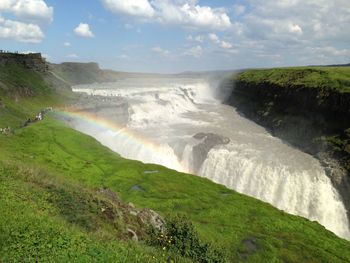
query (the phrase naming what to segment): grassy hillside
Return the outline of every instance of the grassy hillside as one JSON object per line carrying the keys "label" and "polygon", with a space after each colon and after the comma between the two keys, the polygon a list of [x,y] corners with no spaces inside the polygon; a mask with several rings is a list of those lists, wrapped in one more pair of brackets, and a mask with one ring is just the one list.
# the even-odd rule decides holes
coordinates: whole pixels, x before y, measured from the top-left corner
{"label": "grassy hillside", "polygon": [[[0,128],[8,126],[15,128],[21,125],[26,120],[33,117],[42,109],[46,107],[61,105],[65,102],[68,103],[76,96],[71,91],[67,90],[67,86],[59,86],[62,81],[56,78],[49,73],[44,74],[36,72],[16,63],[12,63],[5,66],[0,66]],[[51,85],[51,81],[54,81],[59,88],[55,88]]]}
{"label": "grassy hillside", "polygon": [[[85,249],[96,246],[93,250],[98,250],[100,242],[109,242],[113,237],[93,221],[94,216],[87,216],[85,224],[92,224],[91,230],[78,222],[71,221],[66,216],[64,211],[59,210],[60,203],[50,203],[51,198],[61,198],[57,189],[67,192],[79,192],[78,196],[72,196],[71,202],[76,202],[80,199],[86,200],[83,193],[96,192],[97,188],[105,187],[117,192],[125,201],[134,203],[139,207],[148,207],[154,209],[163,215],[181,213],[190,218],[194,223],[203,239],[213,243],[227,251],[231,259],[248,258],[250,262],[263,262],[264,259],[289,262],[344,262],[350,260],[350,243],[337,237],[318,224],[299,217],[289,215],[255,199],[244,196],[204,179],[180,173],[161,167],[124,159],[102,146],[93,139],[70,129],[52,119],[52,117],[26,128],[19,130],[13,135],[0,137],[2,168],[2,194],[2,215],[6,217],[2,221],[2,228],[6,228],[6,238],[11,240],[3,245],[15,242],[25,250],[30,249],[31,244],[26,244],[9,234],[11,229],[17,229],[20,236],[25,235],[26,227],[36,235],[39,242],[50,243],[53,247],[57,241],[50,235],[46,236],[45,231],[39,232],[34,222],[43,222],[43,227],[48,224],[52,228],[57,227],[56,233],[64,230],[63,235],[72,236],[77,233],[93,240],[91,244],[86,244]],[[47,248],[33,246],[34,255],[44,255]],[[84,207],[77,211],[83,215],[90,213]],[[144,174],[150,170],[160,171],[153,174]],[[136,184],[140,190],[132,190]],[[78,257],[82,251],[75,253],[71,252]],[[66,254],[58,249],[57,254]],[[70,190],[73,186],[80,190]],[[254,250],[248,244],[253,243]],[[114,241],[111,246],[119,244]],[[7,254],[12,251],[8,247]],[[101,254],[107,253],[104,249]]]}
{"label": "grassy hillside", "polygon": [[[134,216],[129,213],[127,202],[133,202],[138,209],[151,208],[167,218],[180,214],[192,222],[199,236],[201,244],[200,249],[211,252],[205,255],[210,262],[350,262],[350,242],[339,238],[315,222],[282,212],[268,204],[240,194],[202,178],[177,172],[163,167],[124,159],[90,137],[73,130],[59,122],[55,117],[54,112],[42,121],[34,123],[25,128],[16,128],[13,133],[0,135],[0,262],[93,262],[97,260],[101,262],[166,262],[169,256],[179,262],[195,262],[194,249],[199,247],[196,237],[187,235],[191,227],[182,227],[174,238],[185,237],[189,249],[183,248],[189,253],[183,253],[169,245],[164,248],[156,245],[158,239],[149,242],[149,238],[153,238]],[[2,96],[3,105],[0,109],[1,124],[14,123],[44,107],[57,102],[57,98],[53,95],[14,98],[7,96]],[[118,194],[122,201],[118,202],[113,201],[100,192],[101,187]],[[140,237],[140,242],[131,242],[126,229],[131,227]],[[221,260],[215,260],[214,250],[205,250],[208,246],[220,252]],[[147,173],[147,171],[159,171],[154,173]],[[27,89],[33,87],[29,83]]]}
{"label": "grassy hillside", "polygon": [[273,84],[282,87],[298,87],[302,86],[312,88],[322,88],[346,93],[350,92],[350,67],[301,67],[299,68],[278,68],[262,70],[248,70],[238,75],[236,80],[251,83],[258,83]]}
{"label": "grassy hillside", "polygon": [[36,72],[28,69],[21,65],[14,63],[12,63],[5,66],[0,66],[0,95],[6,95],[10,97],[20,96],[27,97],[42,95],[50,93],[51,91],[47,84],[42,81],[42,77]]}

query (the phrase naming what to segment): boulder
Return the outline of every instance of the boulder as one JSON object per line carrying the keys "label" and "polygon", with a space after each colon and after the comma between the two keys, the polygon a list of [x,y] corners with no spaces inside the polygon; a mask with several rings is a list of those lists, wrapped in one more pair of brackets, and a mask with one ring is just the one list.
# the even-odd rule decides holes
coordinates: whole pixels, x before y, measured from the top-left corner
{"label": "boulder", "polygon": [[158,214],[154,211],[150,209],[144,209],[140,211],[137,216],[143,224],[147,224],[152,226],[154,228],[162,232],[165,232],[165,222],[163,218]]}

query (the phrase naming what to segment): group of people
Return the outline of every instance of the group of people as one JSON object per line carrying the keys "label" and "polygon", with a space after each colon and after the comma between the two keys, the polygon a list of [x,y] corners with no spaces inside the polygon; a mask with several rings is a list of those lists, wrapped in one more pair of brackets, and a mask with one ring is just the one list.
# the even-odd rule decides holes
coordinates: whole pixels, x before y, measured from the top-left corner
{"label": "group of people", "polygon": [[32,123],[43,120],[44,119],[44,115],[49,111],[52,111],[52,107],[47,107],[49,108],[46,108],[42,110],[37,114],[33,120],[30,118],[26,121],[24,123],[22,126],[22,127],[26,127],[27,126],[31,123]]}
{"label": "group of people", "polygon": [[[24,122],[21,126],[21,128],[23,128],[27,126],[31,123],[32,123],[43,120],[44,118],[44,116],[47,112],[52,111],[52,107],[48,107],[42,110],[36,115],[34,119],[29,118],[29,119]],[[8,126],[9,127],[1,128],[0,129],[0,134],[2,134],[7,135],[12,133],[13,132],[12,128]]]}

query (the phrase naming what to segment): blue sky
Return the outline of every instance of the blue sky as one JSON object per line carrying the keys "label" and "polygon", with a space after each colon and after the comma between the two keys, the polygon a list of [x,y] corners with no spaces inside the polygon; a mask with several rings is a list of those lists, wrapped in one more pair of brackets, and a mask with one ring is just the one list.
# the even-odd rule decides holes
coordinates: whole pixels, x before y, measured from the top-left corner
{"label": "blue sky", "polygon": [[251,67],[264,67],[340,63],[350,63],[350,1],[346,0],[238,0],[234,1],[224,0],[209,1],[204,0],[49,0],[0,0],[0,49],[24,52],[42,52],[50,62],[76,61],[81,62],[97,61],[103,68],[127,71],[158,72],[178,72],[192,70],[236,69]]}

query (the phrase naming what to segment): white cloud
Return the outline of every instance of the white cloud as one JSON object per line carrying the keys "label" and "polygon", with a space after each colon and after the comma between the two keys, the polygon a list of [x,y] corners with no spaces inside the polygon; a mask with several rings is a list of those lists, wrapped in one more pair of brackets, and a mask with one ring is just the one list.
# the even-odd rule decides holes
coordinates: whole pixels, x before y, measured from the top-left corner
{"label": "white cloud", "polygon": [[7,20],[1,17],[0,18],[0,38],[7,39],[12,39],[20,42],[37,43],[41,42],[43,40],[44,36],[44,35],[39,26],[34,24],[28,24],[16,21],[11,20]]}
{"label": "white cloud", "polygon": [[157,46],[158,47],[153,47],[151,50],[156,53],[158,53],[162,55],[169,55],[171,52],[169,50],[163,49],[162,48]]}
{"label": "white cloud", "polygon": [[156,0],[157,6],[159,9],[161,16],[161,20],[167,23],[183,24],[192,27],[198,27],[202,28],[206,27],[218,29],[219,30],[226,29],[231,26],[231,22],[229,16],[224,12],[220,9],[214,9],[208,6],[201,6],[195,3],[197,1],[189,1],[181,5],[174,4],[169,1],[164,1]]}
{"label": "white cloud", "polygon": [[65,42],[64,45],[66,47],[70,47],[71,45],[71,43],[69,42]]}
{"label": "white cloud", "polygon": [[201,43],[204,41],[204,37],[200,35],[199,35],[195,37],[194,40]]}
{"label": "white cloud", "polygon": [[89,25],[85,23],[80,23],[74,30],[75,34],[81,37],[85,37],[89,38],[94,37],[94,35],[91,30]]}
{"label": "white cloud", "polygon": [[47,60],[49,60],[53,58],[48,54],[44,53],[40,54],[43,55],[41,56]]}
{"label": "white cloud", "polygon": [[246,10],[246,7],[242,5],[235,5],[233,6],[234,14],[237,16],[244,14]]}
{"label": "white cloud", "polygon": [[208,34],[209,39],[215,44],[224,49],[230,49],[234,46],[230,43],[222,40],[214,33],[209,33],[211,34]]}
{"label": "white cloud", "polygon": [[249,0],[250,6],[250,11],[243,18],[243,22],[247,31],[252,35],[267,39],[278,39],[288,42],[291,35],[297,39],[305,39],[314,41],[319,40],[335,40],[335,38],[350,41],[350,34],[343,34],[347,32],[350,25],[350,1],[346,0],[283,0],[279,1],[271,0]]}
{"label": "white cloud", "polygon": [[350,49],[338,49],[334,47],[330,46],[327,46],[323,47],[316,47],[311,49],[313,52],[318,53],[324,55],[341,56],[350,57]]}
{"label": "white cloud", "polygon": [[199,45],[195,46],[187,50],[182,54],[185,56],[192,56],[190,57],[198,58],[202,56],[203,52],[203,48]]}
{"label": "white cloud", "polygon": [[218,44],[220,41],[218,36],[214,33],[210,33],[209,36],[209,38],[213,43]]}
{"label": "white cloud", "polygon": [[73,53],[74,54],[69,54],[65,57],[70,58],[78,58],[78,55],[77,55]]}
{"label": "white cloud", "polygon": [[290,24],[289,27],[289,32],[298,34],[302,34],[303,32],[300,26],[296,24]]}
{"label": "white cloud", "polygon": [[50,23],[53,19],[53,11],[54,13],[53,7],[48,7],[44,0],[0,0],[0,12],[8,12],[14,15],[20,19],[28,21],[35,23],[36,22],[46,22]]}
{"label": "white cloud", "polygon": [[205,42],[204,41],[204,37],[203,35],[199,35],[195,36],[189,35],[187,38],[188,41],[195,41],[201,43]]}
{"label": "white cloud", "polygon": [[128,59],[129,57],[129,56],[125,54],[122,54],[118,56],[118,58],[123,59]]}
{"label": "white cloud", "polygon": [[225,41],[221,41],[220,43],[220,47],[224,48],[225,49],[231,49],[233,47],[231,43]]}
{"label": "white cloud", "polygon": [[24,51],[18,53],[22,54],[29,54],[38,53],[36,51],[28,50]]}
{"label": "white cloud", "polygon": [[105,7],[113,13],[121,13],[127,15],[144,18],[148,20],[165,24],[171,24],[184,26],[196,29],[211,29],[224,30],[228,28],[232,25],[229,17],[223,8],[212,8],[208,6],[203,6],[199,5],[197,0],[154,0],[150,1],[146,0],[131,0],[127,1],[123,0],[101,0]]}
{"label": "white cloud", "polygon": [[114,13],[120,13],[134,16],[145,17],[152,17],[154,14],[154,10],[150,3],[146,0],[102,0],[103,5],[104,4],[105,8],[109,10]]}
{"label": "white cloud", "polygon": [[44,37],[44,34],[39,25],[39,24],[44,23],[51,23],[53,20],[53,7],[48,7],[44,0],[0,0],[0,13],[9,14],[17,18],[22,21],[11,20],[13,19],[7,19],[0,16],[0,38],[6,39],[10,39],[21,42],[38,43],[42,41]]}

